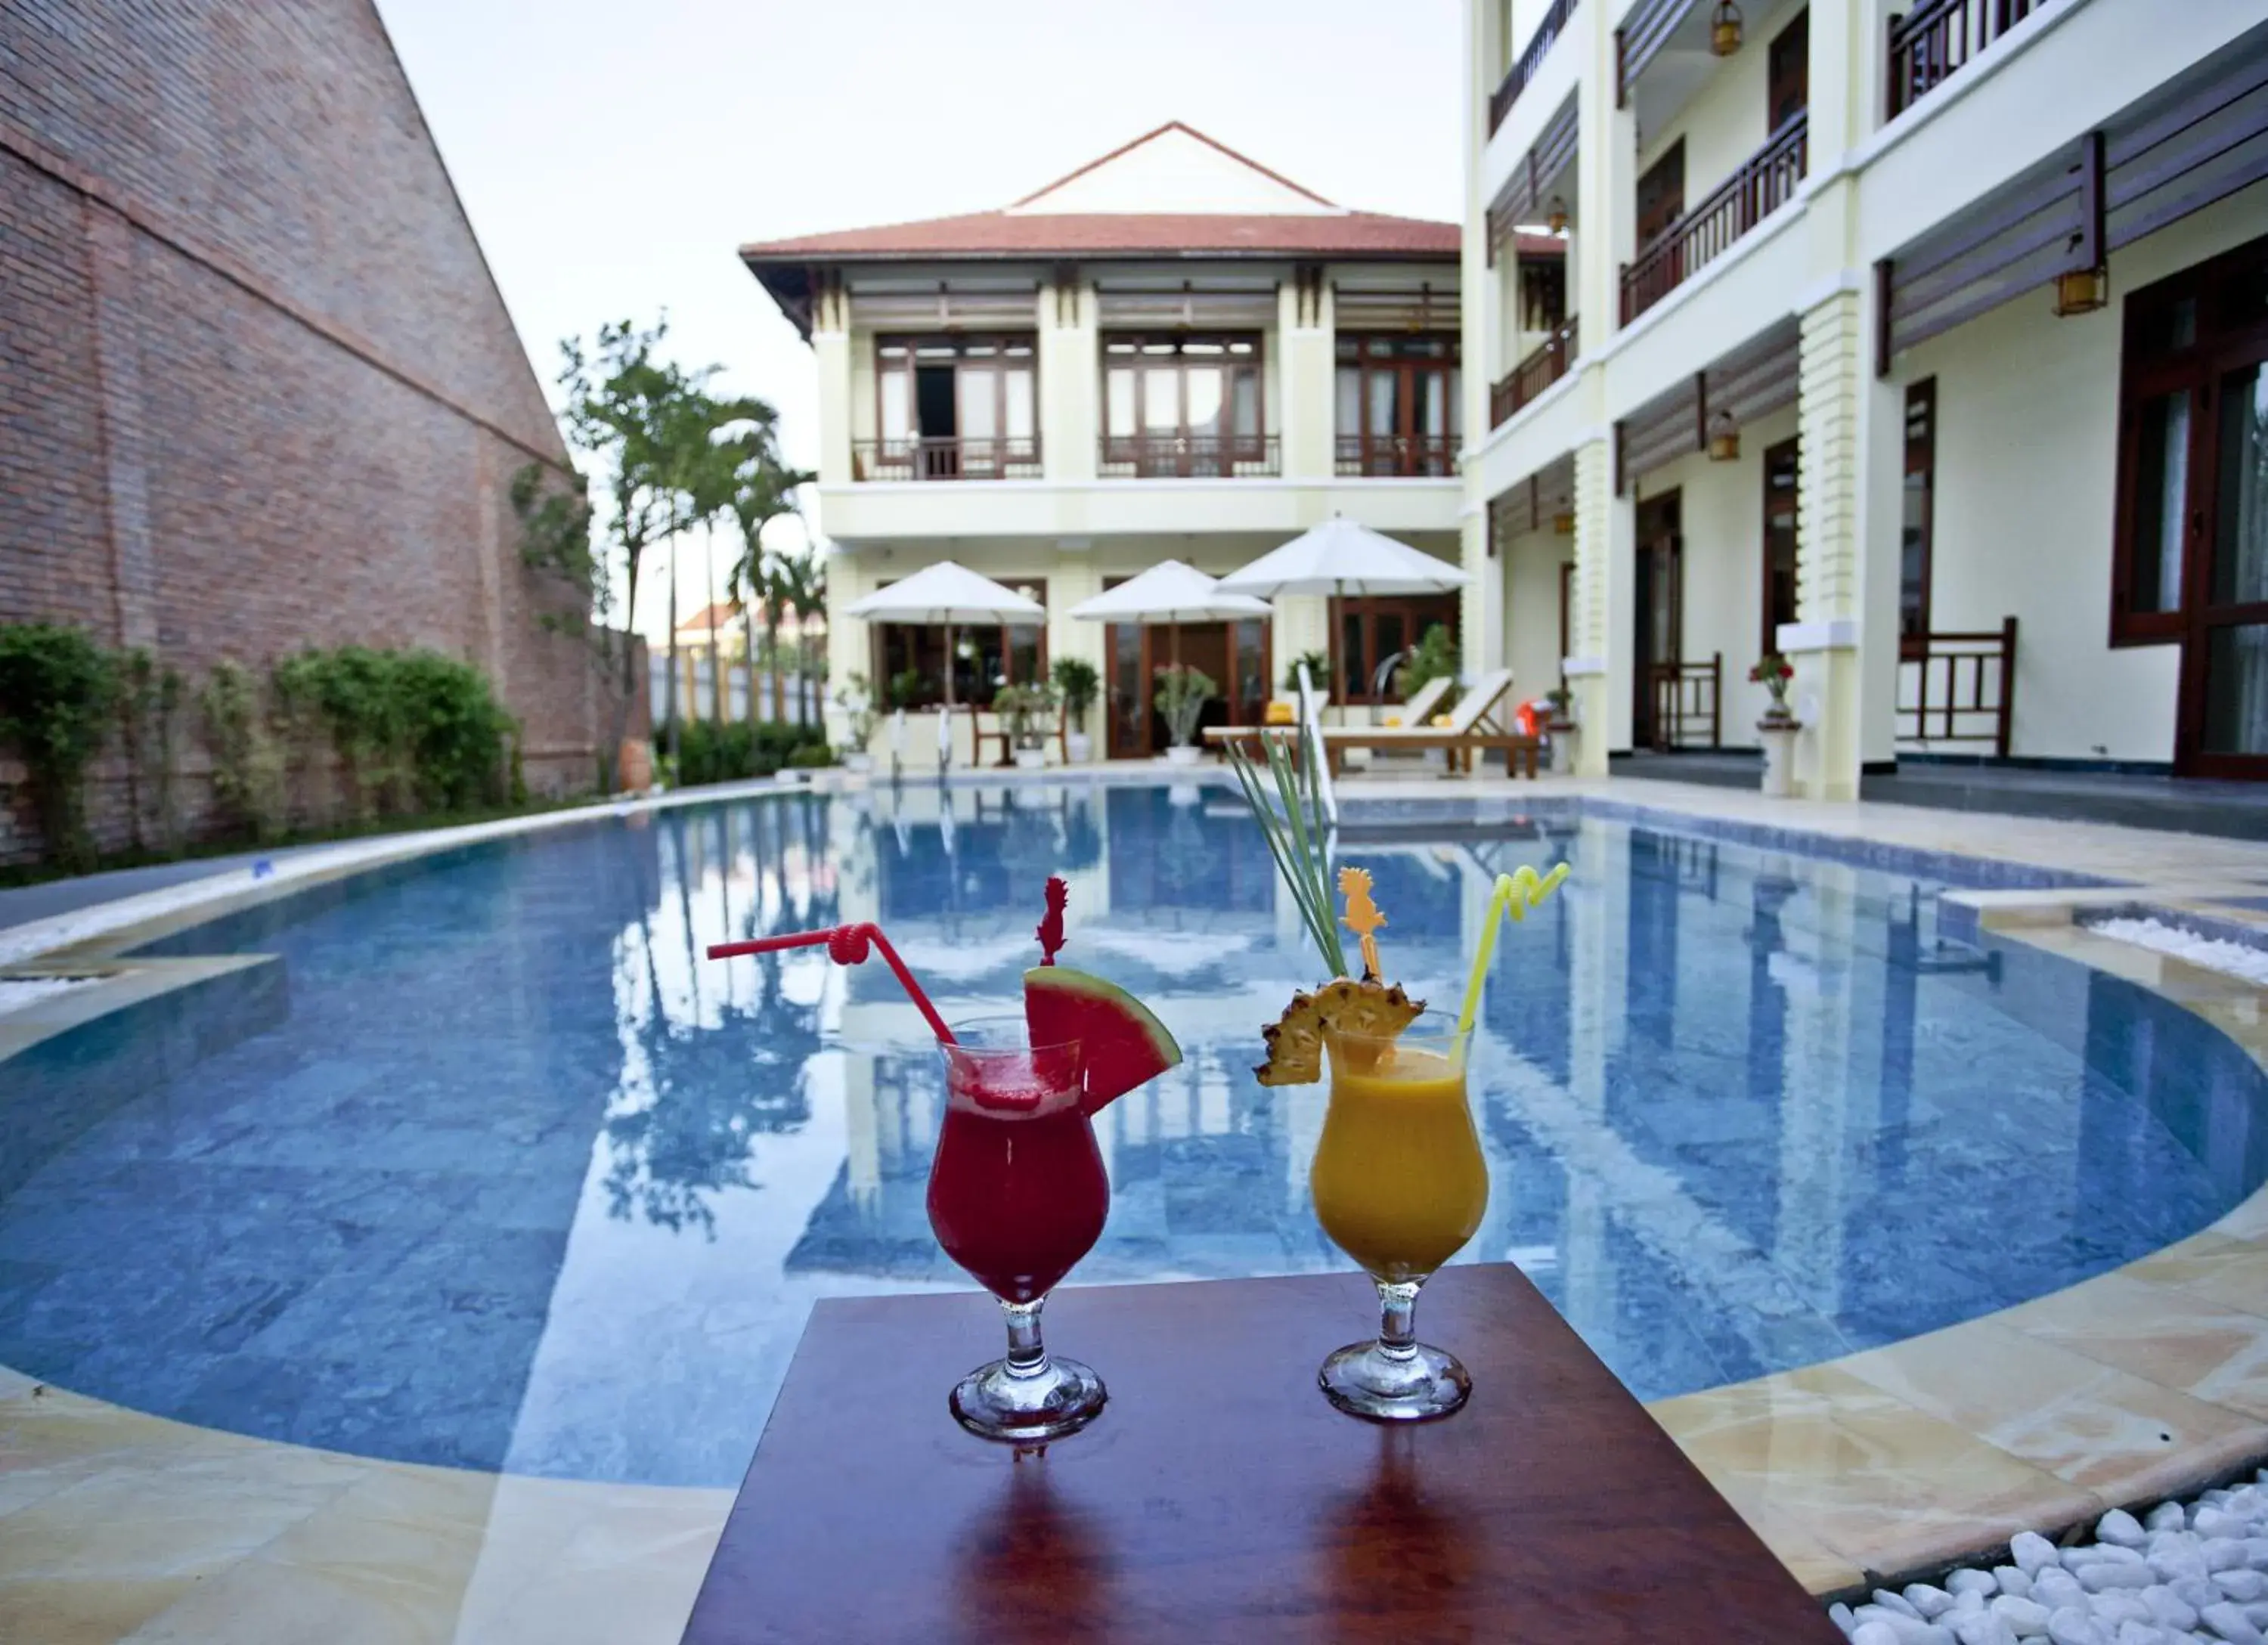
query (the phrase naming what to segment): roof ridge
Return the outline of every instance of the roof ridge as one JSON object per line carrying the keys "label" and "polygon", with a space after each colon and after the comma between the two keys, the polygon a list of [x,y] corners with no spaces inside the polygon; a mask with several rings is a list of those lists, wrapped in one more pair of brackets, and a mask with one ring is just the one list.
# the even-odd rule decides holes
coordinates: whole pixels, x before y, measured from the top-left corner
{"label": "roof ridge", "polygon": [[1345,209],[1179,119],[1173,119],[1089,161],[1035,190],[994,210],[1012,212],[1171,131],[1179,131],[1295,193],[1335,211]]}

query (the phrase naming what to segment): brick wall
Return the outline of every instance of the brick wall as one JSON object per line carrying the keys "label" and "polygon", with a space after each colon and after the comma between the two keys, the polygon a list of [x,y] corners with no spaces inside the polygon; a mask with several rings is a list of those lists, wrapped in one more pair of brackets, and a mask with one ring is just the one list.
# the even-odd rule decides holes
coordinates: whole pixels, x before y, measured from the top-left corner
{"label": "brick wall", "polygon": [[[307,645],[424,645],[480,663],[523,724],[530,782],[545,789],[587,785],[610,718],[579,637],[545,631],[540,615],[572,609],[572,596],[520,565],[507,487],[524,464],[566,461],[543,397],[373,7],[361,0],[9,0],[0,7],[0,619],[73,623],[111,644],[145,645],[192,679],[221,657],[256,666]],[[115,781],[97,781],[98,833],[113,843],[124,833]],[[0,859],[26,852],[21,816],[0,830]]]}

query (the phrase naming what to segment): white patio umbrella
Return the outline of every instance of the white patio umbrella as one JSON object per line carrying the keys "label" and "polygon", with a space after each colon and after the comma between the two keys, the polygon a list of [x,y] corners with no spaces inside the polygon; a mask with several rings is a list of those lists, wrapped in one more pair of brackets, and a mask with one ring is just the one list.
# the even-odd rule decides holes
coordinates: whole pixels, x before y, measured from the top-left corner
{"label": "white patio umbrella", "polygon": [[1219,590],[1265,597],[1322,594],[1332,600],[1328,628],[1335,668],[1339,636],[1336,601],[1346,596],[1442,593],[1460,588],[1470,579],[1462,569],[1336,513],[1329,520],[1219,580]]}
{"label": "white patio umbrella", "polygon": [[1248,595],[1221,593],[1215,579],[1178,560],[1167,560],[1148,569],[1123,583],[1071,609],[1070,616],[1082,620],[1170,626],[1172,660],[1179,662],[1178,628],[1182,623],[1233,622],[1270,616],[1270,608],[1263,601]]}
{"label": "white patio umbrella", "polygon": [[946,705],[948,714],[953,706],[954,628],[968,623],[1045,622],[1046,609],[1038,602],[949,559],[933,564],[843,608],[846,615],[879,622],[945,626],[946,631]]}

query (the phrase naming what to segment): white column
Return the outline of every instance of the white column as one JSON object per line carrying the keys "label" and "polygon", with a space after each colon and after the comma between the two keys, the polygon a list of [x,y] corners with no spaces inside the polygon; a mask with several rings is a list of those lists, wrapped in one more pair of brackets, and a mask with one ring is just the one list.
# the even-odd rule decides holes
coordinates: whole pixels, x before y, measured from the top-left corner
{"label": "white column", "polygon": [[1098,301],[1093,283],[1079,278],[1043,284],[1037,297],[1038,417],[1043,471],[1051,481],[1088,481],[1095,478],[1099,431],[1100,360],[1097,328]]}
{"label": "white column", "polygon": [[1335,309],[1328,270],[1317,269],[1279,287],[1275,381],[1279,404],[1282,470],[1286,477],[1329,479],[1335,472]]}
{"label": "white column", "polygon": [[[1461,519],[1462,565],[1469,579],[1461,594],[1461,662],[1467,677],[1505,666],[1506,649],[1505,622],[1505,579],[1501,560],[1490,556],[1486,504],[1467,499]],[[1515,682],[1523,693],[1537,686],[1535,682]],[[1506,544],[1497,544],[1497,555],[1506,553]]]}
{"label": "white column", "polygon": [[1609,441],[1594,438],[1575,452],[1576,575],[1569,623],[1573,653],[1562,662],[1581,729],[1578,745],[1578,774],[1605,776],[1609,751],[1629,749],[1631,739],[1634,592],[1634,516],[1631,503],[1614,494],[1614,459]]}
{"label": "white column", "polygon": [[822,487],[850,483],[853,475],[851,458],[852,421],[852,367],[848,300],[838,284],[821,281],[814,294],[812,344],[817,374],[820,431],[819,483]]}

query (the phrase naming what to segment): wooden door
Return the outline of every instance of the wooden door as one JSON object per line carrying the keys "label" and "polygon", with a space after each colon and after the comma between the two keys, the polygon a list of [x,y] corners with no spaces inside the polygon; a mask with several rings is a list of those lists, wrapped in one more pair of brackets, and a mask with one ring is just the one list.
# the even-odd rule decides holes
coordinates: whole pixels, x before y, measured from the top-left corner
{"label": "wooden door", "polygon": [[1680,493],[1674,490],[1638,504],[1636,525],[1637,536],[1633,674],[1633,746],[1665,748],[1668,727],[1662,724],[1658,709],[1660,680],[1666,675],[1674,681],[1682,654],[1682,550]]}
{"label": "wooden door", "polygon": [[1146,758],[1157,750],[1152,740],[1150,630],[1138,623],[1112,623],[1106,626],[1105,711],[1107,722],[1106,755],[1112,759]]}
{"label": "wooden door", "polygon": [[2191,431],[2188,505],[2189,558],[2176,739],[2176,770],[2189,775],[2268,779],[2268,361],[2243,361],[2232,352],[2203,387]]}

